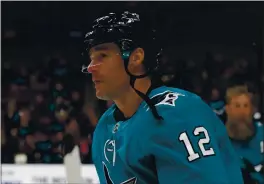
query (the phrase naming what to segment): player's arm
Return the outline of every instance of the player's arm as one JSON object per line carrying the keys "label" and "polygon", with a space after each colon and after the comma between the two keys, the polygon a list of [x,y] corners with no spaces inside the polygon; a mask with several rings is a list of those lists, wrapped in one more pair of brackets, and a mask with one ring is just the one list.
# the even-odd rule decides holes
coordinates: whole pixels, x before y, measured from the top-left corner
{"label": "player's arm", "polygon": [[[159,183],[164,184],[169,183],[174,184],[178,183],[180,184],[184,183],[193,184],[220,184],[229,183],[228,175],[220,155],[217,141],[214,134],[213,126],[207,124],[215,122],[205,122],[209,119],[207,115],[214,112],[209,111],[207,107],[203,106],[200,99],[195,99],[193,103],[184,100],[179,98],[176,102],[176,107],[162,107],[161,110],[164,121],[153,130],[150,140],[150,149],[155,158]],[[237,167],[238,178],[242,179],[241,172],[239,175],[239,165]],[[244,182],[240,180],[239,184]]]}

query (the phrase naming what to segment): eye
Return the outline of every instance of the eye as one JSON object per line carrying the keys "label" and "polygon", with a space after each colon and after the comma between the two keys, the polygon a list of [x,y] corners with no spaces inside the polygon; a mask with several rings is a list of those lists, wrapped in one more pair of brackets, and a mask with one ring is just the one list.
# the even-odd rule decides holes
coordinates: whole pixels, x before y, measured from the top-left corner
{"label": "eye", "polygon": [[108,56],[104,53],[100,53],[96,58],[97,61],[102,62],[104,59],[105,58]]}
{"label": "eye", "polygon": [[100,53],[100,57],[104,58],[108,56],[104,53]]}
{"label": "eye", "polygon": [[108,56],[107,54],[103,53],[99,53],[93,56],[90,56],[90,60],[93,61],[91,60],[97,61],[101,61]]}

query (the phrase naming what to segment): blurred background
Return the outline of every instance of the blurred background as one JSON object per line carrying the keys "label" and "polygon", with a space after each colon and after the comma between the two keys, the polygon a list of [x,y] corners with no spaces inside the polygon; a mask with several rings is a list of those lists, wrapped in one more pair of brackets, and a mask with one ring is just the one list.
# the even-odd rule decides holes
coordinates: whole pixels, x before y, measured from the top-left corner
{"label": "blurred background", "polygon": [[61,146],[63,137],[66,133],[73,135],[75,144],[80,145],[82,162],[86,164],[92,163],[90,152],[93,131],[100,116],[112,103],[98,100],[95,98],[93,86],[89,75],[81,73],[81,66],[87,61],[82,57],[83,37],[95,18],[111,12],[126,10],[137,12],[143,16],[151,17],[152,22],[158,30],[161,46],[165,50],[162,58],[163,66],[162,80],[168,85],[189,90],[199,95],[208,103],[225,123],[226,117],[224,106],[226,89],[236,85],[246,85],[254,98],[254,119],[260,121],[264,106],[263,101],[263,89],[264,85],[263,64],[263,27],[264,23],[263,14],[263,2],[24,2],[1,2],[1,3],[2,20],[1,35],[1,88],[1,146],[2,150],[1,159],[2,163],[14,163],[17,155],[27,155],[27,163],[62,163],[63,159]]}

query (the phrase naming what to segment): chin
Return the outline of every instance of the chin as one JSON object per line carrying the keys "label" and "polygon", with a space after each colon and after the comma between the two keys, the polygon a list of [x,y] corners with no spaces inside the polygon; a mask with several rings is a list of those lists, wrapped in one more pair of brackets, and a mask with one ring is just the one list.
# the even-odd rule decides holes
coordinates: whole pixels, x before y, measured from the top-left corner
{"label": "chin", "polygon": [[108,96],[99,92],[96,92],[96,97],[101,100],[106,100],[104,101],[112,100],[108,97],[106,97]]}
{"label": "chin", "polygon": [[97,96],[98,99],[106,101],[111,100],[107,97],[101,96]]}

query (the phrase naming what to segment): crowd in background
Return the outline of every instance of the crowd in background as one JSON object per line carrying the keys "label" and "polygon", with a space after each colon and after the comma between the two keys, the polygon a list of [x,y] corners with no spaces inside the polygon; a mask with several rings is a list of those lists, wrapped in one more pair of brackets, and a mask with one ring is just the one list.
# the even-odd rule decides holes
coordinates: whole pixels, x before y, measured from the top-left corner
{"label": "crowd in background", "polygon": [[98,116],[92,106],[85,103],[85,76],[80,75],[80,71],[76,72],[70,69],[66,61],[61,57],[57,56],[50,59],[46,67],[37,68],[15,67],[5,67],[2,70],[2,124],[1,128],[2,144],[2,163],[14,163],[14,154],[23,153],[27,155],[27,159],[29,163],[62,163],[62,142],[65,133],[73,134],[75,143],[80,145],[82,157],[84,163],[91,163],[89,152],[92,133],[97,122]]}
{"label": "crowd in background", "polygon": [[[11,66],[5,63],[2,68],[1,135],[2,163],[15,163],[15,155],[26,154],[28,163],[63,163],[63,144],[64,135],[69,134],[74,137],[74,143],[80,146],[81,157],[83,163],[92,163],[90,152],[92,140],[92,134],[100,116],[109,106],[112,102],[107,102],[95,99],[93,87],[90,76],[81,72],[81,66],[75,70],[61,54],[56,54],[40,66],[33,68],[22,66]],[[166,85],[185,89],[194,92],[203,98],[219,116],[225,123],[225,116],[224,107],[225,103],[224,96],[227,88],[236,85],[247,85],[255,100],[254,111],[259,113],[260,109],[259,99],[261,95],[259,87],[259,74],[255,72],[256,68],[245,58],[239,58],[236,60],[225,60],[219,55],[211,53],[206,53],[204,61],[198,65],[195,61],[187,60],[174,61],[165,54],[162,58],[161,79]]]}

